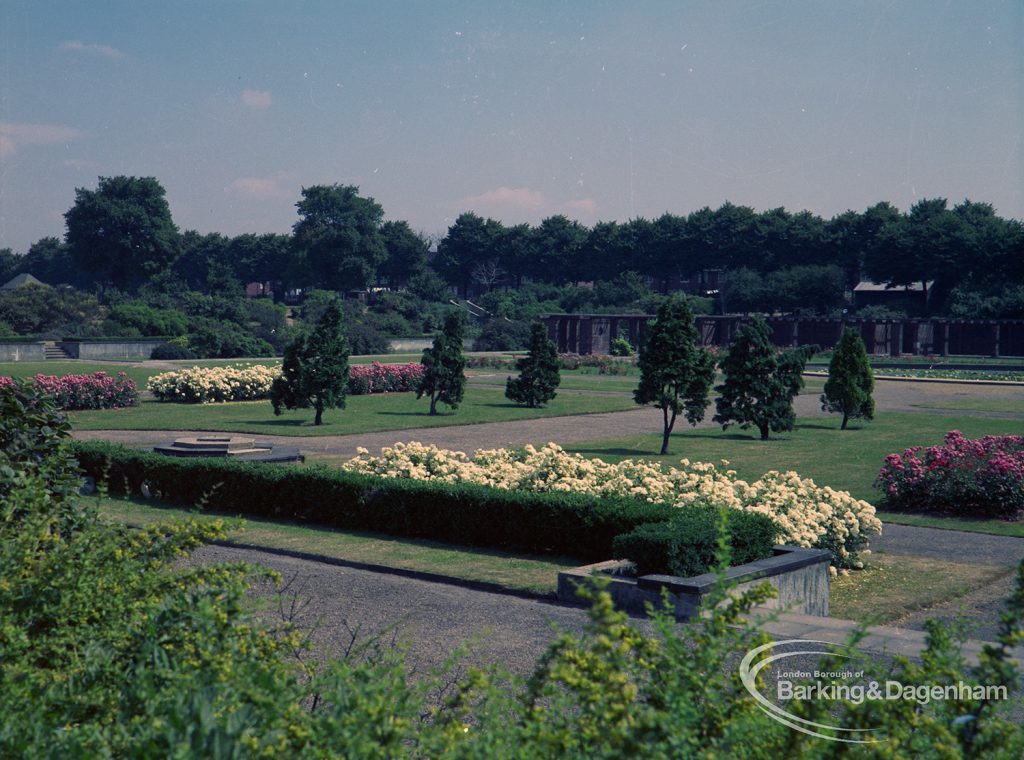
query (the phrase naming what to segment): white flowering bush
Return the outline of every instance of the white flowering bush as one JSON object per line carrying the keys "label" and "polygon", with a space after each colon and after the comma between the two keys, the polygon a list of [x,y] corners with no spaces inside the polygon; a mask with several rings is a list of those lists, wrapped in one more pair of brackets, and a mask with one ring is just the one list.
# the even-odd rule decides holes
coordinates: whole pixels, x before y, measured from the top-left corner
{"label": "white flowering bush", "polygon": [[146,387],[158,400],[183,403],[208,403],[255,400],[269,398],[271,385],[281,371],[280,365],[234,366],[222,367],[193,367],[178,371],[167,372],[150,377]]}
{"label": "white flowering bush", "polygon": [[653,503],[669,503],[681,508],[703,504],[759,512],[771,517],[782,529],[785,543],[831,551],[833,572],[861,567],[870,535],[880,534],[882,525],[871,504],[853,497],[847,492],[820,486],[794,472],[769,472],[752,484],[739,479],[724,459],[721,466],[682,459],[679,467],[665,467],[656,462],[635,459],[612,463],[568,453],[552,442],[539,449],[528,445],[520,449],[478,450],[471,458],[462,452],[446,450],[413,442],[382,449],[380,456],[371,456],[366,449],[358,448],[358,456],[341,465],[346,470],[385,477],[481,484],[500,489],[586,493],[595,496],[627,496]]}

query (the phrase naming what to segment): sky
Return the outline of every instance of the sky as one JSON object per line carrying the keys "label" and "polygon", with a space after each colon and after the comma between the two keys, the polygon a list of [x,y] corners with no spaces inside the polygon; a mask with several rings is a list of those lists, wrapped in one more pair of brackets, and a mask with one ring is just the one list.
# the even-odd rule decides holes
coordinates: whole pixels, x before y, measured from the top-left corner
{"label": "sky", "polygon": [[779,0],[670,0],[662,2],[331,1],[313,2],[0,0],[0,245],[22,253],[38,238],[61,235],[77,188],[96,188],[98,176],[154,176],[162,183],[178,228],[234,234],[291,231],[302,187],[320,184],[352,184],[382,205],[387,219],[403,219],[425,234],[440,235],[467,209],[511,224],[564,214],[583,223],[685,213],[728,201],[762,210],[782,206],[828,217],[886,200],[906,211],[919,198],[985,201],[1006,218],[1024,217],[1024,0]]}

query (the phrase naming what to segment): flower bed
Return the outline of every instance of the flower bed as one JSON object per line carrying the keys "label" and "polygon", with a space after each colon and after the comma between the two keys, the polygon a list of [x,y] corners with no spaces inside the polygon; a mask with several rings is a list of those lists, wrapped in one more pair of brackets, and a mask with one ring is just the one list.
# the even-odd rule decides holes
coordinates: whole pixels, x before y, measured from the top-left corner
{"label": "flower bed", "polygon": [[423,376],[424,366],[418,362],[385,365],[374,361],[371,365],[351,365],[348,392],[353,395],[371,394],[393,392],[406,392],[413,391]]}
{"label": "flower bed", "polygon": [[193,367],[178,371],[167,372],[150,377],[147,383],[147,389],[154,394],[157,400],[184,403],[209,403],[256,400],[269,398],[272,383],[280,373],[280,365],[252,365],[254,366]]}
{"label": "flower bed", "polygon": [[[279,365],[253,365],[204,368],[197,367],[155,375],[149,379],[147,387],[159,401],[186,403],[210,403],[269,399],[272,383],[282,370]],[[423,366],[418,363],[387,365],[376,362],[370,365],[351,365],[348,392],[353,395],[412,391],[423,374]]]}
{"label": "flower bed", "polygon": [[[37,374],[31,382],[33,388],[42,392],[60,408],[67,411],[80,410],[111,409],[133,406],[138,403],[138,394],[136,384],[123,372],[119,372],[114,378],[103,372],[97,372],[92,374],[56,376]],[[14,383],[11,377],[0,377],[0,386]]]}
{"label": "flower bed", "polygon": [[752,484],[737,478],[735,471],[719,469],[715,464],[682,461],[679,468],[666,468],[659,464],[638,459],[611,463],[567,453],[552,442],[542,448],[500,449],[476,452],[474,456],[415,443],[397,444],[373,457],[363,448],[357,457],[342,465],[345,470],[390,478],[405,478],[486,485],[497,489],[575,493],[605,497],[629,497],[655,504],[726,506],[768,515],[782,528],[784,543],[830,550],[834,569],[860,568],[859,555],[865,553],[869,534],[881,533],[881,525],[871,504],[799,477],[796,472],[769,472]]}
{"label": "flower bed", "polygon": [[900,454],[894,453],[886,456],[876,483],[884,493],[886,507],[904,511],[930,511],[973,514],[987,517],[1018,518],[1024,513],[1024,436],[988,436],[978,439],[967,439],[958,430],[947,433],[941,446],[907,448]]}

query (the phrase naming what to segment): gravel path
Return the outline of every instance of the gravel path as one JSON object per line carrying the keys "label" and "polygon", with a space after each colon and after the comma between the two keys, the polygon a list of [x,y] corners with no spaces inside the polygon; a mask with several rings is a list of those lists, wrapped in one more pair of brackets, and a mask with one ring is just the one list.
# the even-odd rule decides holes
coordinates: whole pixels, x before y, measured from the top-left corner
{"label": "gravel path", "polygon": [[[409,645],[408,664],[420,673],[442,664],[452,651],[466,642],[474,640],[467,664],[501,663],[513,673],[529,675],[538,657],[557,636],[553,625],[565,630],[580,631],[587,618],[584,609],[538,600],[529,599],[310,561],[233,547],[204,546],[192,555],[192,562],[248,562],[269,567],[280,572],[288,594],[308,603],[294,622],[304,628],[314,628],[313,641],[318,652],[343,653],[350,640],[350,630],[359,629],[361,640],[377,634],[389,642],[393,629]],[[266,583],[256,590],[261,595],[274,596]]]}
{"label": "gravel path", "polygon": [[[479,449],[530,444],[542,445],[550,441],[567,443],[658,432],[661,428],[661,412],[646,406],[632,411],[431,428],[422,428],[337,436],[259,436],[280,446],[295,446],[307,453],[353,457],[360,446],[374,452],[397,441],[416,441],[469,452]],[[943,413],[947,410],[923,409],[915,405],[953,401],[964,398],[1020,401],[1022,413],[990,413],[994,416],[1024,418],[1024,386],[979,386],[879,381],[876,386],[875,398],[877,410]],[[194,435],[197,431],[74,431],[74,437],[83,440],[107,440],[128,445],[148,446],[186,435]],[[822,412],[817,393],[806,393],[797,398],[795,405],[798,418],[832,417]],[[713,427],[710,410],[701,427]],[[678,425],[687,425],[683,419]]]}

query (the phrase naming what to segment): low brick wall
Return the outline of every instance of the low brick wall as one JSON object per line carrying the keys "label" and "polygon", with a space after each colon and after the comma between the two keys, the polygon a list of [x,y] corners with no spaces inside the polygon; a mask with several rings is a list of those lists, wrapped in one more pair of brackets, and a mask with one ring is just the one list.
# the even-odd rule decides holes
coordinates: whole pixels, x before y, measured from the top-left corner
{"label": "low brick wall", "polygon": [[0,361],[29,361],[36,362],[45,360],[45,351],[43,342],[4,342],[0,341]]}
{"label": "low brick wall", "polygon": [[149,359],[153,349],[166,341],[159,340],[126,340],[114,342],[60,342],[56,344],[66,351],[71,358],[90,360],[114,360],[135,359],[142,360]]}
{"label": "low brick wall", "polygon": [[[648,575],[637,578],[626,575],[633,564],[625,560],[611,560],[558,573],[558,599],[575,604],[580,601],[577,592],[579,586],[591,584],[594,576],[603,575],[611,578],[606,590],[611,594],[617,608],[636,614],[644,614],[648,602],[661,608],[663,590],[667,589],[677,618],[683,620],[693,617],[718,580],[713,573],[687,578],[663,575]],[[830,555],[828,551],[787,546],[775,546],[773,557],[730,568],[725,577],[740,591],[766,581],[777,588],[777,597],[763,605],[770,608],[784,608],[788,611],[809,615],[828,616]]]}

